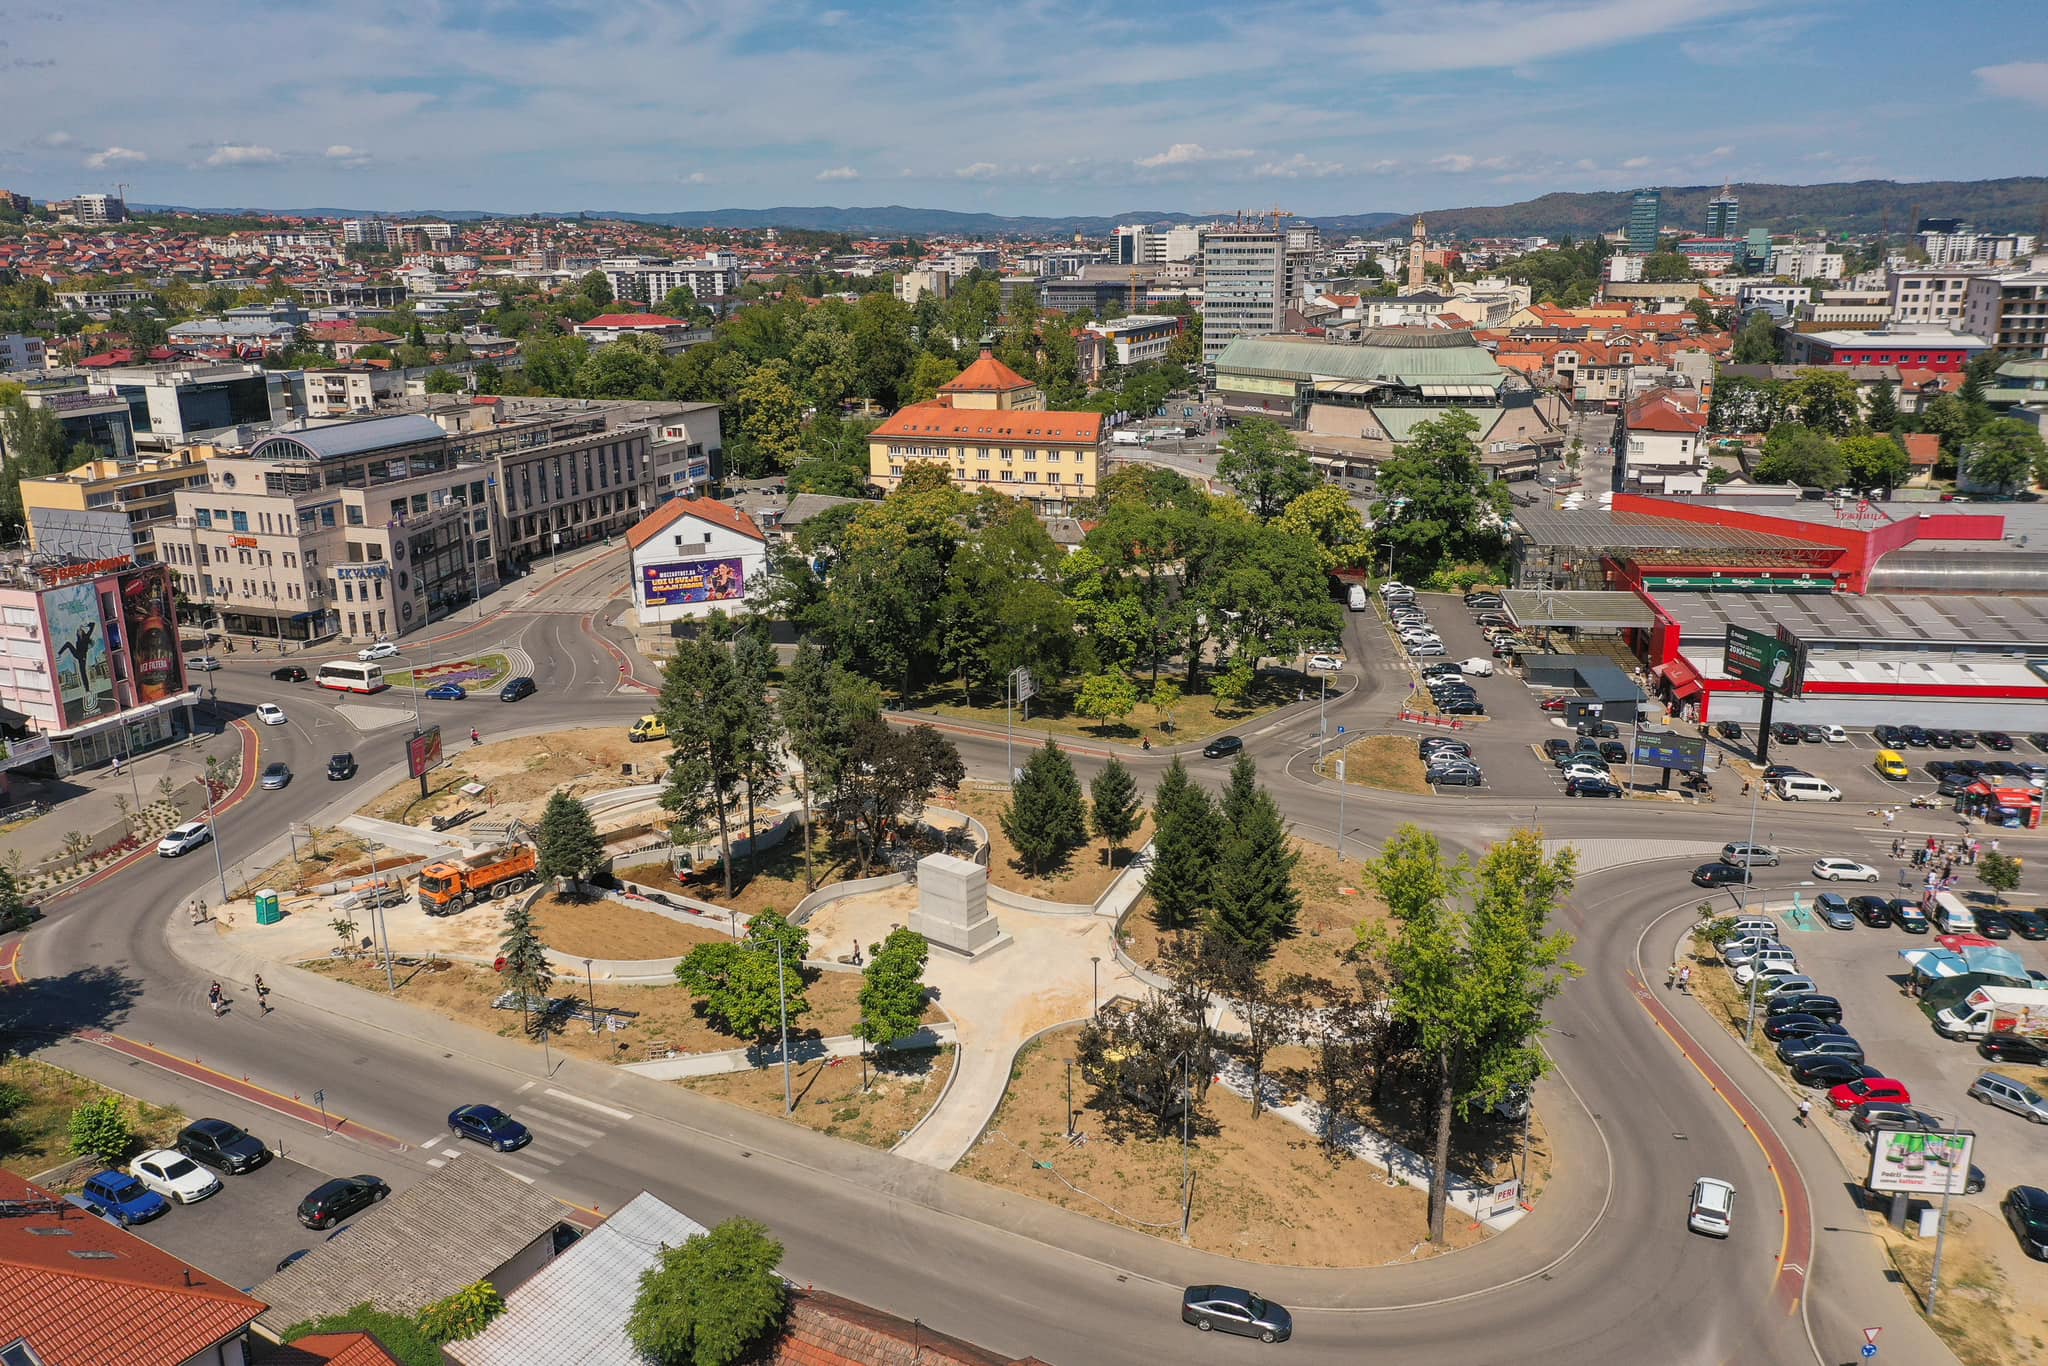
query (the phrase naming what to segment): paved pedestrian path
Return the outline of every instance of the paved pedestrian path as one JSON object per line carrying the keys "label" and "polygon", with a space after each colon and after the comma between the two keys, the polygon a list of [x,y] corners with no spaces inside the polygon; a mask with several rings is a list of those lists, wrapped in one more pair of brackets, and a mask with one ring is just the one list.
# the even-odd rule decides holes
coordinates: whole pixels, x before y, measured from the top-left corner
{"label": "paved pedestrian path", "polygon": [[[783,1055],[778,1041],[761,1045],[709,1053],[688,1054],[620,1065],[626,1070],[658,1080],[676,1080],[749,1071],[781,1065]],[[791,1063],[802,1064],[825,1058],[857,1058],[865,1045],[854,1035],[843,1035],[824,1039],[794,1042],[789,1051]],[[929,1049],[958,1042],[958,1031],[950,1022],[940,1022],[893,1041],[888,1047],[895,1050]]]}

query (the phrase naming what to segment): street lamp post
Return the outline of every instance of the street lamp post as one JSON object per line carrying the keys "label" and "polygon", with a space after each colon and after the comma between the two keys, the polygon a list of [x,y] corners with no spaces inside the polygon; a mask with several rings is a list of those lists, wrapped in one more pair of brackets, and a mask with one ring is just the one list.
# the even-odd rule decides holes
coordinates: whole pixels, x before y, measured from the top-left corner
{"label": "street lamp post", "polygon": [[1093,986],[1092,991],[1092,1004],[1091,1015],[1099,1015],[1099,973],[1100,955],[1092,955],[1091,958]]}
{"label": "street lamp post", "polygon": [[593,965],[594,959],[585,957],[587,991],[592,1017],[592,1033],[598,1032],[600,1024],[595,1007],[594,996],[594,984]]}
{"label": "street lamp post", "polygon": [[1075,1131],[1075,1124],[1073,1102],[1073,1073],[1074,1059],[1064,1059],[1066,1071],[1066,1111],[1067,1115],[1066,1132],[1069,1139],[1073,1138]]}
{"label": "street lamp post", "polygon": [[785,1099],[785,1118],[793,1112],[793,1095],[791,1077],[791,1062],[788,1037],[785,965],[783,944],[779,936],[775,945],[777,962],[781,1049],[784,1079]]}

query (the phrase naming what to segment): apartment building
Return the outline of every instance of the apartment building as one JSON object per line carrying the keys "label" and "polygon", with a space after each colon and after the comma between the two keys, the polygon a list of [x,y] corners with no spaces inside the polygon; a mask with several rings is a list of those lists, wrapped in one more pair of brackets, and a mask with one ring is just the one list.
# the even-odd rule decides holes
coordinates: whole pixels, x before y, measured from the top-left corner
{"label": "apartment building", "polygon": [[1988,341],[2000,355],[2015,358],[2048,358],[2048,257],[2036,256],[2030,269],[1976,276],[1969,281],[1965,296],[1963,326],[1967,331]]}
{"label": "apartment building", "polygon": [[86,225],[105,225],[125,221],[128,216],[128,209],[122,197],[103,193],[85,193],[76,196],[73,202],[73,212],[79,223]]}
{"label": "apartment building", "polygon": [[128,404],[136,446],[158,450],[213,439],[238,428],[270,425],[290,415],[284,375],[252,364],[172,364],[108,368],[95,371],[88,382],[92,394],[117,398]]}
{"label": "apartment building", "polygon": [[697,299],[706,300],[735,294],[739,288],[741,273],[737,255],[730,253],[709,253],[700,261],[680,261],[663,257],[624,257],[603,259],[596,267],[604,274],[616,299],[656,304],[675,288],[689,288]]}
{"label": "apartment building", "polygon": [[1841,252],[1831,251],[1821,244],[1796,244],[1774,247],[1770,254],[1769,273],[1797,280],[1817,278],[1839,281],[1845,271],[1845,259]]}
{"label": "apartment building", "polygon": [[19,487],[32,551],[56,555],[74,555],[92,559],[126,555],[143,564],[158,561],[153,528],[175,517],[174,495],[181,489],[203,488],[209,483],[204,461],[215,449],[200,445],[157,456],[94,459],[63,473],[21,481]]}
{"label": "apartment building", "polygon": [[20,334],[0,334],[0,372],[29,370],[39,371],[47,367],[47,349],[43,338]]}
{"label": "apartment building", "polygon": [[1113,351],[1118,364],[1126,366],[1163,361],[1173,341],[1183,330],[1183,320],[1177,316],[1135,314],[1088,324],[1086,330],[1102,338]]}
{"label": "apartment building", "polygon": [[1634,254],[1646,256],[1656,253],[1661,229],[1661,191],[1655,188],[1636,191],[1631,201],[1626,229],[1627,248]]}
{"label": "apartment building", "polygon": [[1948,265],[1973,262],[1993,265],[2018,263],[2026,260],[2036,251],[2036,237],[2030,234],[1979,232],[1974,226],[1953,218],[1921,219],[1917,229],[1918,240],[1931,265]]}
{"label": "apartment building", "polygon": [[381,220],[369,219],[348,219],[342,221],[343,245],[359,245],[381,250],[389,250],[397,245],[399,225]]}
{"label": "apartment building", "polygon": [[1888,269],[1885,278],[1893,323],[1919,326],[1958,326],[1962,324],[1964,305],[1970,281],[1988,268],[1981,265]]}
{"label": "apartment building", "polygon": [[1202,287],[1205,364],[1211,364],[1229,342],[1239,337],[1280,333],[1289,296],[1288,263],[1284,233],[1270,229],[1232,225],[1211,228],[1204,241]]}
{"label": "apartment building", "polygon": [[953,277],[946,272],[927,269],[915,269],[906,271],[897,278],[894,287],[894,293],[901,302],[914,304],[922,295],[929,293],[936,299],[943,300],[948,298]]}
{"label": "apartment building", "polygon": [[153,302],[152,291],[130,286],[108,286],[75,290],[56,291],[55,298],[59,306],[69,310],[92,313],[106,313],[128,309]]}

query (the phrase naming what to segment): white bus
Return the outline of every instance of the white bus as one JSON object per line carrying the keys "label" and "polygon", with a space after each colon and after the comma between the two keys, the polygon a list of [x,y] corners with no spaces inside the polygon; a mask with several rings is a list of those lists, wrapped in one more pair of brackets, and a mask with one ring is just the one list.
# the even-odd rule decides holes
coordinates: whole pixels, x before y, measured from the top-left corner
{"label": "white bus", "polygon": [[376,693],[388,687],[379,664],[346,660],[323,663],[320,667],[316,679],[319,686],[340,691],[360,693]]}

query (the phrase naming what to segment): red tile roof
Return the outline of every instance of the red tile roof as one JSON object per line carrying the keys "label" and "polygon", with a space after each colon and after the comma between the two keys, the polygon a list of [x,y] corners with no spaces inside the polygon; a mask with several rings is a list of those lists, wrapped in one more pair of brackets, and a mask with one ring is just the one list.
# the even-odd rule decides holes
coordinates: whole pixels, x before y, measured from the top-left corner
{"label": "red tile roof", "polygon": [[628,530],[625,535],[630,548],[637,548],[684,516],[691,516],[765,543],[765,535],[748,514],[711,499],[691,498],[675,498],[664,504]]}
{"label": "red tile roof", "polygon": [[1930,433],[1910,433],[1903,436],[1904,448],[1911,466],[1918,468],[1932,468],[1940,459],[1940,440],[1938,435]]}
{"label": "red tile roof", "polygon": [[595,329],[644,328],[650,329],[688,327],[687,321],[649,313],[619,313],[600,315],[577,325],[578,330]]}
{"label": "red tile roof", "polygon": [[1102,414],[1069,411],[963,410],[936,401],[911,405],[896,412],[871,433],[871,440],[930,438],[940,441],[957,440],[1074,445],[1099,445],[1102,439]]}
{"label": "red tile roof", "polygon": [[990,348],[984,347],[978,359],[972,363],[954,379],[939,388],[938,393],[989,392],[1007,392],[1034,387],[1031,382],[994,357]]}
{"label": "red tile roof", "polygon": [[241,1331],[267,1307],[125,1231],[64,1203],[14,1174],[0,1170],[0,1201],[23,1202],[26,1212],[0,1215],[0,1338],[24,1338],[45,1366],[175,1366]]}
{"label": "red tile roof", "polygon": [[1628,406],[1625,416],[1625,425],[1629,431],[1645,431],[1696,436],[1706,427],[1706,416],[1694,403],[1671,390],[1657,389],[1644,394]]}
{"label": "red tile roof", "polygon": [[786,1328],[765,1354],[766,1366],[897,1366],[914,1361],[932,1366],[1047,1366],[1036,1358],[1013,1359],[857,1303],[815,1290],[805,1290],[793,1295]]}
{"label": "red tile roof", "polygon": [[401,1362],[384,1348],[373,1335],[365,1332],[310,1335],[257,1358],[257,1366],[402,1366]]}

